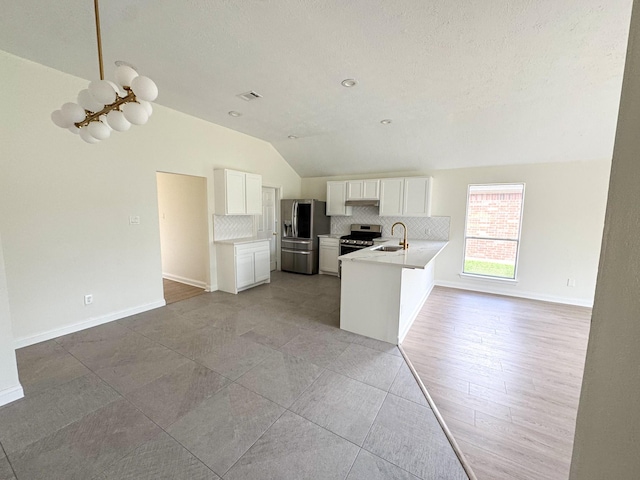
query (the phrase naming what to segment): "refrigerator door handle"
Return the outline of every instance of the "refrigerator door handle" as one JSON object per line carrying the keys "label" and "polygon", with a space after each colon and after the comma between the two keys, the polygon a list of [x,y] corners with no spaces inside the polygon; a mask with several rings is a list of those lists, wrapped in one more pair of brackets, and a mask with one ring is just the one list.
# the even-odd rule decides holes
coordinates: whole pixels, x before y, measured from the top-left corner
{"label": "refrigerator door handle", "polygon": [[297,238],[298,236],[298,202],[294,200],[293,204],[292,213],[292,229],[293,237]]}
{"label": "refrigerator door handle", "polygon": [[281,251],[285,253],[289,253],[307,255],[309,255],[313,252],[307,251],[298,250],[294,250],[284,249],[284,247]]}

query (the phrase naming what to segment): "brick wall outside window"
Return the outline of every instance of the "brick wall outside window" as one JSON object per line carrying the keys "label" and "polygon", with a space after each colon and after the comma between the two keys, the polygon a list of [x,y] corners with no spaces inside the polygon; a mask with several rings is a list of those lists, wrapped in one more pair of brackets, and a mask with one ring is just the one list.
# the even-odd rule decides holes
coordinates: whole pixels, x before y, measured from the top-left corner
{"label": "brick wall outside window", "polygon": [[[499,263],[515,264],[517,254],[523,196],[523,185],[476,185],[471,187],[468,199],[468,206],[466,230],[466,237],[487,237],[492,240],[468,238],[466,242],[465,260],[484,260]],[[496,240],[503,239],[508,241]]]}

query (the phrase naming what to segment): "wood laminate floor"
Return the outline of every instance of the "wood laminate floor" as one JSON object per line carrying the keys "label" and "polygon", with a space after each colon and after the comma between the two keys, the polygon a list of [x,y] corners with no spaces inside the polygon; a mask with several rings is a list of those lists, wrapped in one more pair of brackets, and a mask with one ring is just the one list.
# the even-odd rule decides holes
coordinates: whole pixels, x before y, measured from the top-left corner
{"label": "wood laminate floor", "polygon": [[569,471],[575,424],[590,325],[591,309],[440,287],[435,287],[402,345],[479,480],[567,480]]}
{"label": "wood laminate floor", "polygon": [[204,289],[188,285],[163,278],[164,299],[167,305],[173,303],[191,298],[205,293]]}

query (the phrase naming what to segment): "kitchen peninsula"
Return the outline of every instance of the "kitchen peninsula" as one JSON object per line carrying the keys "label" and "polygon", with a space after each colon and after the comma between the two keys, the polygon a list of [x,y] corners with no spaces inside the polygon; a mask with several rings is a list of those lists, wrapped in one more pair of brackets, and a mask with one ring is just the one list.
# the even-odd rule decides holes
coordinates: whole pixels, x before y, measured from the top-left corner
{"label": "kitchen peninsula", "polygon": [[385,251],[385,247],[397,247],[397,240],[392,241],[340,256],[341,266],[341,291],[340,328],[348,331],[395,344],[402,342],[434,285],[434,260],[447,244],[447,241],[409,240],[409,248],[405,250]]}

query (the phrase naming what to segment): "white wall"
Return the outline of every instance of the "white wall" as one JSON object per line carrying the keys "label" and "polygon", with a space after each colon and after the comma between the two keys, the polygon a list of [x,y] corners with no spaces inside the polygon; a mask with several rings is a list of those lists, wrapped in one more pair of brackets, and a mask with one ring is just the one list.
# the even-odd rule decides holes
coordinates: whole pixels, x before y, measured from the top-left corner
{"label": "white wall", "polygon": [[[75,136],[53,125],[48,116],[64,102],[75,101],[78,91],[88,86],[86,81],[0,51],[0,101],[2,113],[0,172],[0,230],[3,235],[8,291],[12,312],[13,331],[18,345],[25,345],[76,329],[163,304],[162,280],[156,183],[156,171],[180,173],[207,178],[209,255],[211,259],[209,278],[216,279],[215,247],[212,241],[212,216],[214,209],[213,169],[227,167],[261,174],[265,184],[283,187],[285,197],[300,196],[300,178],[269,143],[157,105],[148,124],[117,135],[98,145],[88,145]],[[94,304],[83,306],[83,294],[94,294]],[[128,225],[129,215],[140,215],[141,225]]]}
{"label": "white wall", "polygon": [[[450,243],[439,256],[436,265],[436,283],[440,285],[582,305],[592,305],[604,218],[610,161],[592,161],[500,167],[469,168],[423,172],[434,177],[432,216],[451,216]],[[514,285],[496,281],[460,278],[463,255],[463,242],[467,188],[470,183],[489,183],[526,182],[526,187],[521,246],[518,273],[518,283]],[[326,199],[326,181],[342,179],[348,177],[318,177],[302,179],[303,196]],[[575,278],[576,287],[567,287],[568,277]],[[368,175],[369,178],[397,176],[395,174]]]}
{"label": "white wall", "polygon": [[635,0],[615,145],[614,150],[605,226],[590,334],[577,420],[570,480],[635,479],[640,478],[640,369],[640,273],[640,134],[640,1]]}
{"label": "white wall", "polygon": [[163,277],[202,288],[210,289],[208,275],[209,265],[207,197],[206,178],[187,175],[168,174],[159,172],[157,178],[159,219]]}
{"label": "white wall", "polygon": [[4,260],[2,244],[2,239],[0,236],[0,406],[15,400],[23,396],[23,391],[19,381],[13,341],[13,337],[9,304],[6,281]]}

